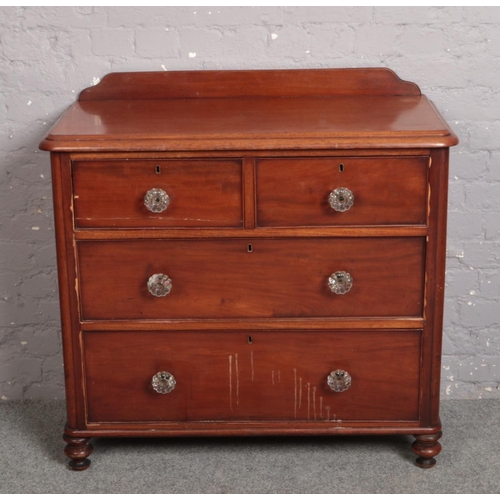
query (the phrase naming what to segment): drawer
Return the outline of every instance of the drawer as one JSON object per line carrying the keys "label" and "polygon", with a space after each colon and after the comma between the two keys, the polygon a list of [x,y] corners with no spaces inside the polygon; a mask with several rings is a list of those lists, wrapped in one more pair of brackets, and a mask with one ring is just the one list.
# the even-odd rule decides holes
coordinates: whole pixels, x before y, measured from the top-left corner
{"label": "drawer", "polygon": [[[240,239],[109,241],[78,241],[79,275],[82,320],[262,318],[422,316],[424,253],[424,237],[409,238],[265,239],[244,240]],[[342,271],[349,274],[352,281],[350,290],[344,294],[332,293],[330,285],[338,292],[346,291],[334,285],[345,285],[349,277],[335,275],[331,284],[328,279],[334,274]],[[154,296],[148,289],[160,294],[168,291],[168,282],[160,283],[154,291],[156,275],[167,275],[172,287],[166,296]]]}
{"label": "drawer", "polygon": [[[257,226],[313,226],[426,224],[428,157],[417,157],[354,157],[263,159],[257,161],[256,182],[257,210]],[[352,207],[347,208],[351,192],[353,199]],[[330,198],[335,208],[331,207]],[[348,192],[339,189],[346,188]]]}
{"label": "drawer", "polygon": [[[83,352],[85,371],[86,403],[89,422],[122,422],[228,420],[291,420],[314,421],[418,420],[420,345],[421,331],[393,331],[357,332],[258,332],[209,334],[197,332],[87,332],[83,334]],[[350,386],[342,392],[334,392],[328,385],[328,375],[335,370],[345,370],[350,377]],[[152,384],[153,377],[159,372],[166,372],[175,378],[175,386],[171,392],[157,393]],[[346,377],[342,377],[338,389],[347,388]],[[164,383],[165,389],[172,389],[172,384]]]}
{"label": "drawer", "polygon": [[[242,197],[241,160],[213,160],[209,159],[189,160],[124,160],[112,161],[73,161],[72,166],[75,226],[82,228],[176,227],[242,227]],[[149,209],[146,205],[145,197],[149,193]]]}

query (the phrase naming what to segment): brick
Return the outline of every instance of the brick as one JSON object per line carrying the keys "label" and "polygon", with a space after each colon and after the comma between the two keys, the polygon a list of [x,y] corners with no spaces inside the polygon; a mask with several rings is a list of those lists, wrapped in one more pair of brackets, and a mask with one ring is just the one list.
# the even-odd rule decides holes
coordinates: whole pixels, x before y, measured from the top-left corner
{"label": "brick", "polygon": [[490,161],[488,167],[488,172],[487,179],[494,181],[500,181],[500,150],[492,152]]}
{"label": "brick", "polygon": [[39,272],[34,276],[25,278],[17,288],[17,292],[24,298],[28,299],[40,299],[55,294],[57,290],[56,273],[49,273]]}
{"label": "brick", "polygon": [[487,39],[495,39],[497,31],[494,26],[477,26],[463,23],[458,24],[449,24],[441,28],[444,37],[445,49],[451,55],[459,57],[470,56],[482,56],[489,51],[491,44]]}
{"label": "brick", "polygon": [[[306,30],[309,35],[309,51],[310,57],[325,61],[344,56],[348,56],[354,54],[355,40],[355,31],[352,27],[341,24],[312,24],[306,26]],[[297,54],[299,58],[304,57],[304,54]]]}
{"label": "brick", "polygon": [[37,381],[41,381],[41,372],[42,360],[37,358],[26,358],[22,359],[16,359],[8,360],[0,364],[0,382],[7,382],[15,380],[20,380],[26,382]]}
{"label": "brick", "polygon": [[484,121],[489,120],[494,121],[499,115],[497,111],[500,107],[500,93],[491,88],[485,87],[466,87],[464,88],[454,89],[451,93],[449,89],[441,88],[435,89],[427,95],[435,102],[439,104],[439,109],[445,115],[447,119],[451,121],[459,119],[473,121]]}
{"label": "brick", "polygon": [[452,297],[457,298],[461,297],[468,300],[470,299],[470,292],[478,293],[479,286],[477,273],[473,270],[456,269],[452,270],[448,270],[446,277],[446,285],[445,292],[447,297]]}
{"label": "brick", "polygon": [[450,239],[455,238],[463,240],[468,240],[483,237],[482,223],[483,221],[483,214],[479,213],[461,212],[456,212],[452,211],[448,213],[448,235]]}
{"label": "brick", "polygon": [[465,327],[482,328],[493,323],[497,324],[500,323],[500,309],[495,301],[473,300],[467,300],[469,301],[459,304],[459,315],[462,326]]}
{"label": "brick", "polygon": [[496,267],[500,264],[500,242],[492,241],[481,241],[466,241],[464,244],[464,256],[462,260],[467,266],[475,268],[475,269],[482,268],[482,269]]}
{"label": "brick", "polygon": [[[48,367],[51,367],[51,370],[60,373],[62,364],[61,345],[60,336],[55,334],[53,327],[41,332],[36,332],[31,334],[26,345],[28,353],[32,356],[41,358],[43,357],[44,361],[43,368],[44,372],[48,371]],[[56,362],[54,366],[49,364]]]}
{"label": "brick", "polygon": [[489,211],[483,215],[483,220],[484,218],[485,238],[488,240],[500,240],[500,211],[497,205],[496,211]]}
{"label": "brick", "polygon": [[398,52],[398,36],[402,30],[398,27],[389,27],[381,25],[360,26],[356,31],[356,53],[366,55],[396,55]]}
{"label": "brick", "polygon": [[65,391],[64,387],[61,382],[57,381],[52,382],[48,380],[50,378],[45,375],[43,383],[35,383],[30,385],[24,392],[24,399],[31,400],[63,400],[65,396]]}
{"label": "brick", "polygon": [[484,179],[486,175],[489,162],[489,155],[487,151],[477,151],[461,150],[457,151],[458,148],[453,148],[450,155],[450,177],[454,179],[456,177],[458,181],[474,181]]}
{"label": "brick", "polygon": [[133,54],[134,50],[133,31],[129,30],[91,30],[92,49],[93,53],[99,56],[112,56],[125,57]]}
{"label": "brick", "polygon": [[92,28],[105,27],[106,23],[106,10],[101,7],[26,7],[23,12],[23,16],[22,25],[24,29],[43,28],[58,29],[67,30],[71,33],[75,28]]}
{"label": "brick", "polygon": [[494,150],[500,150],[500,120],[491,122],[478,121],[470,124],[470,139],[469,144],[472,149]]}
{"label": "brick", "polygon": [[373,12],[373,7],[360,7],[286,7],[284,10],[284,23],[342,23],[340,24],[350,23],[354,24],[361,23],[372,22]]}
{"label": "brick", "polygon": [[[224,58],[224,61],[232,60],[237,61],[241,60],[242,55],[247,54],[247,58],[252,58],[253,54],[258,53],[263,53],[266,49],[266,45],[270,36],[270,32],[265,28],[261,26],[250,26],[246,27],[239,27],[236,29],[227,29],[223,30],[221,53],[217,54],[212,53],[210,59],[214,60],[218,60],[220,56]],[[274,44],[278,39],[269,43],[270,48],[276,48]],[[289,51],[293,51],[293,45],[288,44]]]}
{"label": "brick", "polygon": [[450,210],[465,210],[465,187],[462,182],[451,179],[449,185],[448,206]]}
{"label": "brick", "polygon": [[120,7],[110,7],[106,9],[107,13],[107,25],[112,28],[118,27],[133,28],[152,28],[169,27],[168,14],[170,13],[175,18],[175,9],[164,7],[145,8],[141,7],[133,7],[124,6]]}
{"label": "brick", "polygon": [[465,185],[466,204],[469,208],[480,209],[493,209],[498,206],[498,195],[500,192],[500,182],[490,181],[492,182],[482,181],[475,182],[470,182]]}
{"label": "brick", "polygon": [[411,55],[414,54],[419,55],[434,56],[445,53],[443,32],[441,28],[435,27],[430,28],[410,25],[404,27],[401,37],[400,49],[403,53]]}
{"label": "brick", "polygon": [[478,56],[468,60],[464,59],[464,63],[467,62],[468,81],[472,88],[477,86],[482,87],[489,87],[494,90],[498,90],[498,83],[500,79],[500,60],[498,56],[496,57],[486,56],[483,54],[482,56]]}
{"label": "brick", "polygon": [[427,7],[374,7],[374,21],[378,23],[391,24],[426,24],[443,23],[460,22],[463,18],[463,11],[462,7]]}
{"label": "brick", "polygon": [[498,327],[480,329],[477,334],[478,342],[481,347],[483,355],[491,355],[500,352],[500,337],[498,334]]}
{"label": "brick", "polygon": [[204,30],[201,32],[195,29],[187,28],[185,29],[180,29],[179,32],[182,58],[189,58],[189,54],[196,54],[191,59],[215,56],[221,52],[223,48],[223,36],[221,32],[217,30]]}
{"label": "brick", "polygon": [[500,34],[498,28],[498,23],[493,24],[495,25],[491,25],[486,28],[483,27],[482,31],[486,36],[486,53],[493,56],[500,56]]}
{"label": "brick", "polygon": [[180,49],[178,36],[176,32],[174,31],[163,29],[138,30],[135,32],[136,42],[136,46],[135,51],[138,56],[153,58],[155,57],[163,59],[166,58],[173,58],[177,57]]}
{"label": "brick", "polygon": [[[485,298],[492,299],[498,299],[500,296],[500,275],[496,269],[491,271],[480,269],[479,281],[480,295]],[[500,342],[500,337],[498,337],[498,342]]]}
{"label": "brick", "polygon": [[0,239],[0,272],[5,271],[25,271],[30,269],[34,266],[31,261],[35,252],[35,245],[27,245],[26,243],[12,240],[2,241]]}
{"label": "brick", "polygon": [[0,26],[9,28],[20,23],[22,19],[24,10],[22,7],[7,7],[3,6],[1,9],[0,22]]}
{"label": "brick", "polygon": [[20,30],[6,29],[3,34],[2,41],[4,57],[12,61],[41,61],[45,60],[46,55],[51,52],[51,45],[48,32],[42,31],[24,31]]}
{"label": "brick", "polygon": [[461,367],[459,367],[459,376],[461,380],[473,382],[494,381],[500,380],[500,357],[481,357],[475,358],[468,358],[464,359]]}
{"label": "brick", "polygon": [[149,29],[153,28],[198,27],[232,26],[259,25],[284,25],[283,8],[273,7],[157,7],[144,9],[140,7],[125,7],[115,8],[107,8],[109,26],[113,27],[142,28]]}
{"label": "brick", "polygon": [[500,7],[486,7],[464,7],[466,21],[471,24],[480,24],[487,23],[496,24],[500,23]]}
{"label": "brick", "polygon": [[268,43],[268,48],[269,54],[273,57],[287,57],[301,55],[305,54],[307,50],[310,50],[313,39],[309,34],[302,26],[287,25],[274,28],[270,28],[270,33],[264,33]]}
{"label": "brick", "polygon": [[400,63],[401,65],[411,77],[404,78],[412,81],[417,82],[424,94],[429,95],[427,88],[443,87],[450,88],[460,88],[467,87],[469,83],[469,77],[468,75],[469,67],[466,62],[448,55],[430,58],[425,55],[409,57],[397,55],[394,60],[395,63]]}
{"label": "brick", "polygon": [[[39,269],[43,269],[48,267],[54,270],[56,269],[56,260],[55,243],[50,243],[45,245],[44,244],[36,245],[36,252],[34,252],[31,258],[35,266]],[[52,203],[52,200],[49,201]]]}
{"label": "brick", "polygon": [[3,400],[18,400],[23,399],[24,395],[24,388],[23,384],[16,381],[8,383],[0,383],[0,397]]}
{"label": "brick", "polygon": [[[100,81],[104,76],[112,70],[111,62],[93,57],[91,58],[87,57],[81,58],[77,57],[75,60],[78,66],[78,71],[72,70],[67,73],[67,88],[65,88],[73,103],[77,99],[80,92],[86,88],[95,85],[95,81]],[[66,108],[62,107],[61,112]]]}

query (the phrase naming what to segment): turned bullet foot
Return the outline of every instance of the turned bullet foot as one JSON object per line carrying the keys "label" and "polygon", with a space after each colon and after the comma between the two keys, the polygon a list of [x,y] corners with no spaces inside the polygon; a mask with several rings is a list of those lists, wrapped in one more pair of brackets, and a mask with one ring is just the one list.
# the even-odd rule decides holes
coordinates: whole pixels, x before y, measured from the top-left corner
{"label": "turned bullet foot", "polygon": [[71,470],[78,471],[82,471],[88,468],[91,462],[87,457],[92,453],[93,447],[90,443],[90,438],[76,438],[64,434],[63,439],[67,444],[64,450],[66,456],[70,458],[69,467]]}
{"label": "turned bullet foot", "polygon": [[437,441],[442,437],[442,433],[440,430],[438,433],[429,435],[414,435],[416,441],[413,442],[412,447],[413,452],[418,455],[416,462],[417,466],[424,468],[431,468],[436,464],[436,460],[434,457],[438,455],[442,448],[441,444]]}

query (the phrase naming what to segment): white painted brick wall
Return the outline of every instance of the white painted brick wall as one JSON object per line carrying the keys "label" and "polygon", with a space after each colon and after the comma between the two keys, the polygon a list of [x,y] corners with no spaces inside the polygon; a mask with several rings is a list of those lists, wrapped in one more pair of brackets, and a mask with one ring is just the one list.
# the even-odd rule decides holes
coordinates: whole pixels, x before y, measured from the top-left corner
{"label": "white painted brick wall", "polygon": [[417,83],[436,104],[462,141],[451,153],[450,202],[443,370],[443,398],[500,397],[500,90],[500,8],[426,7],[421,8],[363,7],[346,8],[297,7],[61,8],[0,8],[0,228],[0,397],[4,399],[51,399],[64,397],[49,157],[36,148],[41,138],[82,89],[92,85],[110,71],[388,66],[403,78]]}

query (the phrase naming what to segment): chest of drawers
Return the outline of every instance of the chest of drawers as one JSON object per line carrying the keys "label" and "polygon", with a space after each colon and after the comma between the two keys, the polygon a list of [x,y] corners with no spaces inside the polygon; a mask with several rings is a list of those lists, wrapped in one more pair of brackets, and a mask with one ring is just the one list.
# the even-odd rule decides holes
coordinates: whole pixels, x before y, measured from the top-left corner
{"label": "chest of drawers", "polygon": [[40,145],[51,152],[67,405],[66,452],[74,471],[88,468],[92,436],[123,436],[407,434],[416,436],[412,446],[421,467],[432,467],[440,450],[439,392],[446,228],[448,149],[458,140],[415,84],[404,82],[388,69],[340,69],[332,70],[218,71],[108,74],[99,85],[85,90]]}

